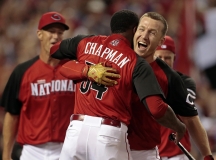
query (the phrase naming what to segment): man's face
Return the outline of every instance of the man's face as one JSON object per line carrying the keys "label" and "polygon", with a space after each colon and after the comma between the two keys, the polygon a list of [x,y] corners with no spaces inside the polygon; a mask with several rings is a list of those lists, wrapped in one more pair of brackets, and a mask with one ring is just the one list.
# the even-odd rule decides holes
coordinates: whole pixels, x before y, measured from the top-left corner
{"label": "man's face", "polygon": [[172,68],[173,68],[173,64],[174,64],[175,57],[174,53],[168,50],[156,50],[154,55],[157,57],[161,59],[166,63]]}
{"label": "man's face", "polygon": [[155,49],[156,51],[157,46],[161,45],[163,43],[164,39],[162,32],[162,30],[164,27],[163,23],[159,21],[152,19],[148,17],[142,17],[140,21],[135,34],[134,37],[133,43],[135,52],[140,56],[146,59],[150,59],[149,58],[153,60]]}
{"label": "man's face", "polygon": [[52,24],[48,26],[43,29],[38,31],[38,36],[41,43],[41,46],[44,51],[49,54],[50,50],[51,47],[56,43],[62,40],[63,38],[63,32],[65,31],[64,27],[60,24]]}

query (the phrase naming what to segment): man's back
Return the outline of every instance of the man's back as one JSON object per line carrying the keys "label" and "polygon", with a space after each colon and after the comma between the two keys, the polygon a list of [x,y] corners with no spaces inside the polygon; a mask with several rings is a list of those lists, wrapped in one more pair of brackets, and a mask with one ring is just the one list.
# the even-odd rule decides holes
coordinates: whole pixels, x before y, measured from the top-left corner
{"label": "man's back", "polygon": [[[84,37],[80,39],[77,37],[70,41],[71,44],[77,43],[77,39],[79,42],[77,48],[77,58],[79,62],[91,64],[96,64],[100,62],[110,61],[120,72],[122,78],[119,81],[118,85],[109,88],[89,81],[84,81],[77,83],[76,88],[77,93],[76,96],[75,109],[74,114],[84,114],[92,116],[103,117],[107,117],[119,120],[125,124],[129,124],[130,117],[131,111],[130,106],[132,99],[132,94],[135,90],[133,86],[133,77],[136,73],[136,67],[138,63],[146,65],[146,70],[151,69],[149,64],[143,60],[137,59],[137,55],[135,53],[130,47],[128,40],[122,36],[118,34],[114,34],[108,37],[104,36],[98,36]],[[143,89],[141,97],[144,98],[145,96],[153,94],[157,92],[156,90],[152,89],[149,89],[150,85],[153,88],[156,83],[154,84],[152,80],[151,76],[149,76],[149,72],[145,72],[145,69],[138,72],[143,72],[141,76],[145,77],[145,82],[142,87]],[[70,50],[76,50],[73,48]],[[82,99],[82,101],[79,100]]]}

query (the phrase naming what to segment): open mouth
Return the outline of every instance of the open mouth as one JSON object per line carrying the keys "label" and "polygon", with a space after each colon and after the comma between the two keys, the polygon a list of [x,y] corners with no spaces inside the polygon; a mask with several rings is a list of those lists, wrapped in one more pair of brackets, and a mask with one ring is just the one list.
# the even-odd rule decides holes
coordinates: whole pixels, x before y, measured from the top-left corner
{"label": "open mouth", "polygon": [[138,47],[139,49],[143,49],[147,48],[148,45],[144,42],[138,42]]}
{"label": "open mouth", "polygon": [[142,42],[138,42],[138,46],[140,49],[145,48],[148,46],[146,43]]}

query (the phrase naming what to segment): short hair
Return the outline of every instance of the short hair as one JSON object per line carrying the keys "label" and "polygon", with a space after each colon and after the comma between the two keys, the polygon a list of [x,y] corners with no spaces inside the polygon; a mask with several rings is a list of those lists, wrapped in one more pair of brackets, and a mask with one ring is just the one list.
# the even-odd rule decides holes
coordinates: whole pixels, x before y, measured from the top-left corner
{"label": "short hair", "polygon": [[155,20],[162,22],[162,24],[164,25],[164,29],[163,27],[162,32],[163,36],[165,36],[168,30],[168,24],[166,20],[163,16],[156,12],[148,12],[144,14],[140,19],[140,20],[144,17],[148,17]]}
{"label": "short hair", "polygon": [[113,14],[113,15],[110,22],[111,32],[114,33],[123,33],[127,31],[129,29],[133,29],[133,28],[138,26],[139,20],[139,18],[137,14],[129,10],[124,10],[126,9],[119,11]]}

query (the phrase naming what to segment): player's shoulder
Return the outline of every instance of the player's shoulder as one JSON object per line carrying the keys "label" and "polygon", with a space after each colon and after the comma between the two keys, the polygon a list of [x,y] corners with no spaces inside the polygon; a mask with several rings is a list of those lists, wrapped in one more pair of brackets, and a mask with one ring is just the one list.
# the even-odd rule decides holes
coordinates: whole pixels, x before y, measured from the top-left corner
{"label": "player's shoulder", "polygon": [[32,65],[38,60],[39,60],[39,56],[37,56],[31,59],[21,63],[16,66],[14,70],[15,73],[20,73],[24,72]]}
{"label": "player's shoulder", "polygon": [[163,71],[169,75],[178,76],[179,78],[179,76],[174,69],[173,69],[162,60],[160,58],[156,58],[155,61]]}
{"label": "player's shoulder", "polygon": [[180,76],[184,83],[186,87],[192,89],[195,93],[196,91],[196,85],[194,80],[189,76],[182,73],[178,71],[176,71]]}
{"label": "player's shoulder", "polygon": [[176,71],[180,76],[183,80],[189,81],[193,81],[193,79],[189,76],[182,73],[178,71]]}
{"label": "player's shoulder", "polygon": [[97,38],[101,36],[91,35],[84,35],[80,34],[72,38],[76,40],[74,41],[79,41],[90,38]]}

